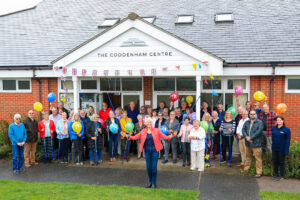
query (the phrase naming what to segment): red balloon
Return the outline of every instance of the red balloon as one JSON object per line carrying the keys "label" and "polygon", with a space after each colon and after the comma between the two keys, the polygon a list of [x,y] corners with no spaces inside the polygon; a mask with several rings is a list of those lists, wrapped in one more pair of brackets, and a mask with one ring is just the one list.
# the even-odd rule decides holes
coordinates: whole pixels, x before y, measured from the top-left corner
{"label": "red balloon", "polygon": [[173,102],[177,101],[179,97],[179,96],[178,92],[172,92],[170,95],[170,100]]}

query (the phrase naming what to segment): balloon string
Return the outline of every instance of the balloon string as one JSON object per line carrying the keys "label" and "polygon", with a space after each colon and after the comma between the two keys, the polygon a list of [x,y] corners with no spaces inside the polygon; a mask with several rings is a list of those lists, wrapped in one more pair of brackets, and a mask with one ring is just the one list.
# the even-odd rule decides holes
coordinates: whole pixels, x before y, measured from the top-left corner
{"label": "balloon string", "polygon": [[113,110],[115,116],[116,118],[116,114],[111,100],[108,93],[107,94],[108,98],[111,106]]}

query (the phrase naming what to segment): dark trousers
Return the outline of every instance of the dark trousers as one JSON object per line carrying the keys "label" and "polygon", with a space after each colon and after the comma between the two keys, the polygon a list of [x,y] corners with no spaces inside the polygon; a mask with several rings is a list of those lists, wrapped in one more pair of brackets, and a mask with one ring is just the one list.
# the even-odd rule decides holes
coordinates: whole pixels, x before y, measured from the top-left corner
{"label": "dark trousers", "polygon": [[60,139],[59,142],[59,156],[58,160],[60,158],[64,161],[68,161],[68,157],[69,149],[70,139],[68,138],[63,138],[65,139]]}
{"label": "dark trousers", "polygon": [[118,134],[110,134],[109,137],[109,152],[110,158],[115,158],[117,153],[118,139]]}
{"label": "dark trousers", "polygon": [[130,149],[131,143],[132,142],[128,140],[127,145],[127,147],[126,144],[127,139],[125,138],[123,139],[121,139],[121,156],[124,156],[125,147],[126,146],[126,149],[125,156],[124,160],[127,156],[129,156]]}
{"label": "dark trousers", "polygon": [[53,139],[50,137],[46,137],[42,138],[43,149],[45,158],[47,160],[53,160],[54,153],[53,155],[54,148]]}
{"label": "dark trousers", "polygon": [[167,141],[165,141],[165,155],[164,153],[165,160],[168,160],[169,152],[171,146],[172,149],[172,154],[173,160],[177,160],[177,151],[178,143],[178,139],[177,137],[173,137],[171,140]]}
{"label": "dark trousers", "polygon": [[83,139],[83,158],[84,160],[88,160],[89,158],[89,153],[88,142],[88,138],[87,137]]}
{"label": "dark trousers", "polygon": [[272,155],[274,170],[274,176],[278,176],[278,170],[280,166],[280,176],[282,177],[284,176],[285,166],[285,157],[284,153],[277,151],[272,151]]}
{"label": "dark trousers", "polygon": [[186,160],[188,165],[190,162],[190,143],[188,142],[182,142],[181,144],[183,152],[182,154],[183,164],[187,163],[186,162]]}
{"label": "dark trousers", "polygon": [[148,176],[149,183],[156,184],[157,171],[157,167],[159,152],[156,151],[155,147],[146,147],[145,150],[145,155],[146,165]]}
{"label": "dark trousers", "polygon": [[231,158],[232,154],[232,148],[233,140],[234,140],[233,136],[226,136],[222,135],[222,157],[225,162],[227,159],[226,152],[227,154],[227,150],[228,148],[229,156],[228,154],[228,159]]}
{"label": "dark trousers", "polygon": [[19,170],[23,167],[24,159],[24,146],[12,145],[13,161],[13,170]]}
{"label": "dark trousers", "polygon": [[83,161],[82,155],[83,141],[81,138],[77,138],[77,139],[72,140],[73,144],[72,143],[73,147],[73,153],[74,163],[79,163]]}

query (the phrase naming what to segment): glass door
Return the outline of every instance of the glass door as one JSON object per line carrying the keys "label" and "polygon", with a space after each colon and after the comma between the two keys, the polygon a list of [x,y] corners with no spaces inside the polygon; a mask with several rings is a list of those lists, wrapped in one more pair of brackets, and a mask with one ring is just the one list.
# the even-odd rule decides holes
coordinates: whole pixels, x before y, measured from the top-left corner
{"label": "glass door", "polygon": [[135,102],[137,110],[138,109],[143,105],[142,101],[143,103],[142,94],[139,92],[135,93],[122,93],[122,108],[125,110],[127,110],[130,102],[133,101]]}

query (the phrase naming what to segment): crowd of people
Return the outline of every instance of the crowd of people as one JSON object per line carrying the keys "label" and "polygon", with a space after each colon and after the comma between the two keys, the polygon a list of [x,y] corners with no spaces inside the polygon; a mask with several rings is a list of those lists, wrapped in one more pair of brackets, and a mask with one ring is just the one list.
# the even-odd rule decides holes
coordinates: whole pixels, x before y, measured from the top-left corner
{"label": "crowd of people", "polygon": [[[145,157],[149,180],[149,187],[156,187],[157,162],[160,157],[163,164],[169,163],[169,157],[175,165],[181,158],[183,167],[189,166],[191,170],[205,171],[205,159],[216,160],[216,155],[220,154],[220,163],[227,163],[231,166],[232,148],[234,141],[238,142],[241,158],[241,162],[235,166],[241,167],[243,173],[249,170],[253,156],[256,162],[256,177],[260,177],[262,173],[262,160],[263,152],[272,152],[274,168],[274,178],[280,180],[284,175],[285,157],[288,153],[291,136],[290,129],[284,124],[284,118],[269,110],[269,106],[265,102],[261,109],[259,102],[246,102],[245,106],[238,105],[236,117],[230,110],[224,110],[223,104],[218,104],[215,110],[211,109],[207,102],[203,102],[201,108],[201,121],[197,120],[191,121],[190,117],[194,111],[192,105],[184,101],[180,102],[180,107],[175,108],[172,101],[168,107],[164,102],[160,102],[157,109],[142,106],[138,109],[132,100],[127,110],[120,108],[109,108],[108,104],[104,102],[99,113],[90,105],[87,113],[81,109],[76,113],[70,112],[64,108],[63,102],[59,102],[58,107],[50,107],[50,113],[43,111],[40,123],[34,117],[34,111],[30,110],[26,119],[21,124],[21,114],[15,114],[14,121],[9,128],[9,136],[12,142],[13,156],[13,172],[17,174],[24,171],[23,164],[25,157],[25,168],[39,163],[34,159],[39,135],[43,147],[45,163],[57,159],[62,163],[68,163],[73,161],[76,165],[83,165],[83,160],[89,160],[91,165],[97,165],[103,162],[102,151],[106,150],[109,154],[109,162],[129,160],[135,153],[138,159]],[[81,123],[82,128],[80,132],[75,132],[71,126],[77,122]],[[126,125],[129,121],[134,124],[134,130],[127,130]],[[164,134],[159,130],[162,126],[166,126],[169,134]],[[116,132],[110,129],[111,124],[117,124],[119,128]],[[206,129],[201,125],[203,121],[209,125]]]}

